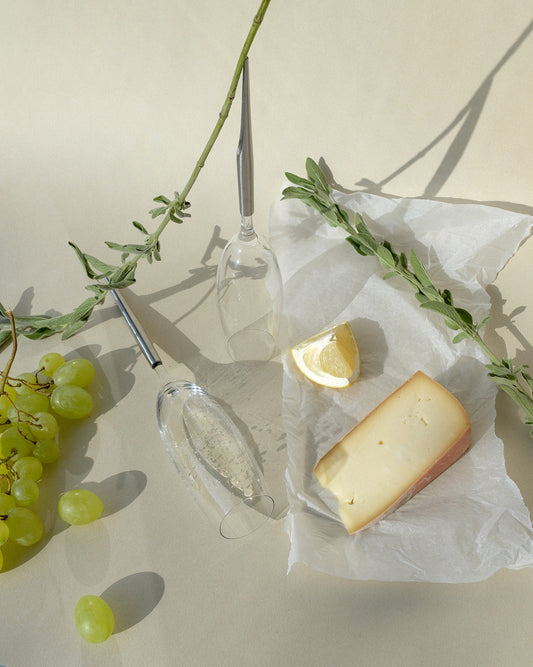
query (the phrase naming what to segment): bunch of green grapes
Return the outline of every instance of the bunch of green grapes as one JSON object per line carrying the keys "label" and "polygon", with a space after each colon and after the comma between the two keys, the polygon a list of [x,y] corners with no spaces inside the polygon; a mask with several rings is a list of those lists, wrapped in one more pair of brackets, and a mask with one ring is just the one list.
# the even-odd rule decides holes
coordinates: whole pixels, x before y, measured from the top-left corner
{"label": "bunch of green grapes", "polygon": [[[44,466],[55,462],[59,456],[58,433],[58,417],[69,419],[82,419],[88,417],[93,408],[93,398],[86,388],[94,377],[95,371],[93,364],[88,360],[81,358],[66,361],[60,353],[52,352],[41,357],[38,371],[23,373],[15,378],[0,373],[0,571],[3,564],[1,547],[9,540],[23,546],[30,546],[38,542],[43,534],[43,524],[31,507],[39,498],[39,482],[42,478]],[[63,495],[58,508],[60,516],[70,523],[85,523],[100,516],[103,506],[97,496],[88,491],[74,490]]]}

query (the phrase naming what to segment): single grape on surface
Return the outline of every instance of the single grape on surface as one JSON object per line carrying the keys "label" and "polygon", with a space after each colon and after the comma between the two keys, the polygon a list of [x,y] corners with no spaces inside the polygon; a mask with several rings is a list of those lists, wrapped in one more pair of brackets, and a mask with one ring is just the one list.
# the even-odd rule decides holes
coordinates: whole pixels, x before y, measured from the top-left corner
{"label": "single grape on surface", "polygon": [[72,525],[84,525],[92,522],[100,518],[104,510],[104,505],[100,498],[94,493],[86,489],[73,489],[62,495],[58,504],[58,512],[60,517],[66,522]]}
{"label": "single grape on surface", "polygon": [[87,595],[80,598],[75,608],[74,613],[75,626],[82,638],[91,643],[100,643],[104,641],[112,634],[114,627],[114,616],[112,611],[108,604],[101,598],[95,595]]}

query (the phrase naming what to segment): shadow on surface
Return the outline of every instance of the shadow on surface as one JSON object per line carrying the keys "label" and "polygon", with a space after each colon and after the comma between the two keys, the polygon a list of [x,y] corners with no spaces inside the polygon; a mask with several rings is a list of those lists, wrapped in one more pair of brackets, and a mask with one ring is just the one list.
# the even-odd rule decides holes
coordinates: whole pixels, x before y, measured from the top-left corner
{"label": "shadow on surface", "polygon": [[136,625],[152,612],[163,597],[165,586],[163,578],[157,573],[150,571],[146,571],[128,575],[108,587],[100,596],[109,604],[113,611],[115,619],[114,635]]}
{"label": "shadow on surface", "polygon": [[[384,187],[400,175],[418,162],[455,130],[457,132],[435,172],[425,187],[421,197],[426,198],[438,198],[438,194],[460,161],[474,133],[486,104],[495,77],[514,55],[520,47],[530,35],[533,30],[533,19],[504,54],[481,83],[465,106],[460,110],[448,126],[423,148],[387,176],[379,181],[374,181],[364,177],[356,183],[360,190],[383,196],[394,196],[383,192]],[[488,205],[497,206],[529,215],[533,214],[533,207],[504,202],[482,202]],[[322,158],[320,165],[325,171],[334,187],[342,192],[353,192],[336,183],[331,172]],[[452,202],[458,200],[442,200]]]}

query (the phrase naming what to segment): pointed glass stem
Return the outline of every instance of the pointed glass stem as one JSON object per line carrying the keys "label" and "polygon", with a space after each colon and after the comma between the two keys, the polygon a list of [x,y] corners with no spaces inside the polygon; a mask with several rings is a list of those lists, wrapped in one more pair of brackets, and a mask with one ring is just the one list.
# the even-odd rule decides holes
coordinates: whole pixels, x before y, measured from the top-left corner
{"label": "pointed glass stem", "polygon": [[173,379],[170,375],[165,367],[162,363],[159,364],[153,367],[157,374],[163,384],[166,384],[172,381]]}
{"label": "pointed glass stem", "polygon": [[255,237],[256,233],[254,229],[252,216],[247,216],[243,215],[241,218],[241,225],[239,235],[240,239],[249,241]]}

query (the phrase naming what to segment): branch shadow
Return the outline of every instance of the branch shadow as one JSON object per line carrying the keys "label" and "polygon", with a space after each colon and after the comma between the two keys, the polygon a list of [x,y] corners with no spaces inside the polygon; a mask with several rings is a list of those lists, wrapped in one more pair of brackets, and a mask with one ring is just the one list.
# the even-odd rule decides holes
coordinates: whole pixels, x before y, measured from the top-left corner
{"label": "branch shadow", "polygon": [[[395,196],[384,191],[385,186],[422,159],[457,128],[457,133],[436,170],[425,187],[421,197],[453,202],[459,200],[445,199],[439,199],[438,194],[461,160],[474,133],[486,105],[494,79],[530,35],[533,30],[533,19],[507,50],[481,83],[464,107],[460,110],[452,121],[431,141],[419,151],[387,176],[376,182],[363,176],[355,185],[359,187],[355,190],[347,189],[335,181],[332,173],[323,159],[321,166],[329,176],[331,184],[341,192],[349,193],[357,191],[362,191],[383,196]],[[483,204],[506,208],[529,215],[533,214],[533,207],[507,202],[492,202],[488,201]]]}

